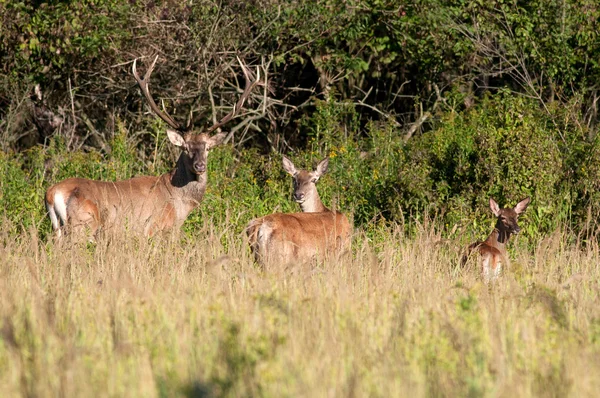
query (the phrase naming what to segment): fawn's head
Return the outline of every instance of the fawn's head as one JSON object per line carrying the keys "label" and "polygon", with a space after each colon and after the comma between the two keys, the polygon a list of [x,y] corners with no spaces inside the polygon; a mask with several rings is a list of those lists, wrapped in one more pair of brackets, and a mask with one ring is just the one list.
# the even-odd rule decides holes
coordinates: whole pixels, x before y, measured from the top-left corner
{"label": "fawn's head", "polygon": [[297,170],[292,161],[284,156],[283,159],[283,166],[285,171],[293,177],[293,183],[294,187],[293,198],[296,202],[302,205],[305,202],[309,202],[319,198],[318,194],[316,184],[322,174],[323,174],[327,171],[329,159],[326,158],[319,162],[319,163],[314,171],[301,170]]}
{"label": "fawn's head", "polygon": [[530,198],[523,199],[513,208],[500,208],[498,204],[494,199],[490,198],[490,208],[495,216],[498,217],[496,228],[503,232],[507,232],[510,234],[518,234],[520,228],[518,225],[518,216],[524,212],[530,202]]}

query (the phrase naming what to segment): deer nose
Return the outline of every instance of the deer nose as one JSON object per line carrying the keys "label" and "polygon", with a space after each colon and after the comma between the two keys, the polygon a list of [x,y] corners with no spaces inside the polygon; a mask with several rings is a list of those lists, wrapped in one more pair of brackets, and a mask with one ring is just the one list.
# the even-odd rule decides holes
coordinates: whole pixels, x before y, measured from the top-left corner
{"label": "deer nose", "polygon": [[520,231],[520,227],[516,226],[513,229],[513,233],[516,234],[518,234]]}
{"label": "deer nose", "polygon": [[305,194],[303,193],[295,193],[294,196],[295,200],[299,201],[304,200]]}
{"label": "deer nose", "polygon": [[194,164],[194,170],[199,173],[204,173],[206,170],[206,165],[204,164],[200,164],[196,163],[198,164]]}

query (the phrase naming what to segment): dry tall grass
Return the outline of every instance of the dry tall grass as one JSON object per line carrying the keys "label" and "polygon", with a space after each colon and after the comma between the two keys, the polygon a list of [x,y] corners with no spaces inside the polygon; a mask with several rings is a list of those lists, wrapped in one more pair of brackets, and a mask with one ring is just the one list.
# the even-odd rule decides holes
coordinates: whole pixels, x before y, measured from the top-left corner
{"label": "dry tall grass", "polygon": [[0,396],[309,396],[593,396],[600,390],[600,308],[598,297],[600,249],[567,246],[564,237],[558,233],[540,242],[534,253],[520,252],[513,255],[512,267],[489,289],[479,281],[476,269],[456,269],[459,255],[452,245],[442,244],[433,227],[424,226],[416,237],[408,239],[398,229],[382,229],[372,242],[360,231],[354,237],[354,256],[316,266],[290,266],[262,270],[255,266],[241,234],[226,226],[212,226],[208,221],[200,233],[192,238],[168,236],[151,240],[117,237],[92,244],[41,242],[35,229],[15,240],[4,223],[0,235]]}

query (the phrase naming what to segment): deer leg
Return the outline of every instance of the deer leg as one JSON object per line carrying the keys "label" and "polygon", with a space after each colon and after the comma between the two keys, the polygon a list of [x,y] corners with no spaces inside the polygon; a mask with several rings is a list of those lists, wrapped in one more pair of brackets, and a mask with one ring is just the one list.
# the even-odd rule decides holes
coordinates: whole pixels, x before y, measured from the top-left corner
{"label": "deer leg", "polygon": [[489,283],[490,281],[490,270],[490,261],[492,261],[492,260],[491,256],[487,255],[483,257],[482,261],[482,265],[483,269],[482,270],[483,278],[485,283]]}
{"label": "deer leg", "polygon": [[147,229],[146,234],[148,237],[152,237],[154,235],[158,232],[166,230],[171,229],[175,223],[175,210],[172,204],[168,203],[163,209],[160,215],[156,219],[151,221]]}
{"label": "deer leg", "polygon": [[502,265],[502,259],[497,257],[495,259],[494,269],[494,273],[493,278],[495,279],[499,277],[501,273]]}
{"label": "deer leg", "polygon": [[46,207],[49,214],[50,220],[51,218],[52,227],[57,237],[60,238],[62,233],[60,228],[61,226],[61,221],[59,220],[53,204],[46,202]]}
{"label": "deer leg", "polygon": [[51,220],[52,226],[58,238],[62,237],[62,232],[61,227],[65,225],[67,221],[67,204],[65,200],[65,195],[59,190],[55,190],[51,189],[47,192],[45,200],[46,206],[49,216]]}
{"label": "deer leg", "polygon": [[67,209],[68,209],[68,217],[72,232],[77,233],[89,232],[94,237],[100,225],[100,220],[98,208],[95,203],[88,199],[75,198],[69,202]]}

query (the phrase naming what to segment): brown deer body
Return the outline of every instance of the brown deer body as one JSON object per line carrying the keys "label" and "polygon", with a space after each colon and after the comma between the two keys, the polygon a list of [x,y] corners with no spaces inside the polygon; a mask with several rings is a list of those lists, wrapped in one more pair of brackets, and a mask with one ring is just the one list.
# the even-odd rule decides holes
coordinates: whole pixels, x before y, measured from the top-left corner
{"label": "brown deer body", "polygon": [[[157,106],[149,92],[148,81],[158,58],[157,56],[142,80],[137,73],[135,60],[133,64],[133,74],[152,110],[173,129],[167,129],[167,136],[172,144],[181,148],[182,152],[173,171],[159,176],[143,176],[115,182],[98,181],[80,178],[71,178],[56,184],[48,189],[45,196],[45,202],[53,228],[60,238],[64,225],[74,232],[88,230],[93,235],[101,228],[105,230],[125,227],[149,236],[161,231],[179,228],[192,210],[198,206],[204,195],[207,183],[207,159],[209,150],[223,141],[227,134],[220,131],[220,127],[233,118],[242,107],[250,92],[259,82],[259,75],[253,82],[247,69],[240,61],[246,80],[245,90],[231,112],[201,135],[189,133],[190,124],[184,128]],[[208,134],[215,130],[219,130],[214,136]]]}
{"label": "brown deer body", "polygon": [[481,242],[479,241],[470,245],[463,256],[461,263],[464,264],[472,252],[476,250],[481,256],[480,262],[483,280],[487,283],[495,279],[500,275],[503,264],[509,265],[509,261],[506,246],[511,234],[518,234],[520,230],[517,222],[518,216],[524,212],[530,202],[530,198],[523,199],[513,208],[500,208],[496,201],[490,197],[490,208],[497,219],[495,228],[485,241]]}
{"label": "brown deer body", "polygon": [[284,264],[296,261],[310,260],[318,256],[322,258],[349,249],[352,231],[350,223],[345,215],[337,211],[332,211],[323,205],[316,188],[316,183],[322,174],[326,172],[328,165],[328,158],[321,161],[313,172],[302,170],[298,171],[289,159],[283,156],[283,165],[285,170],[292,175],[294,183],[294,200],[300,204],[303,213],[276,213],[252,220],[246,230],[251,248],[257,261],[262,264],[276,262]]}

